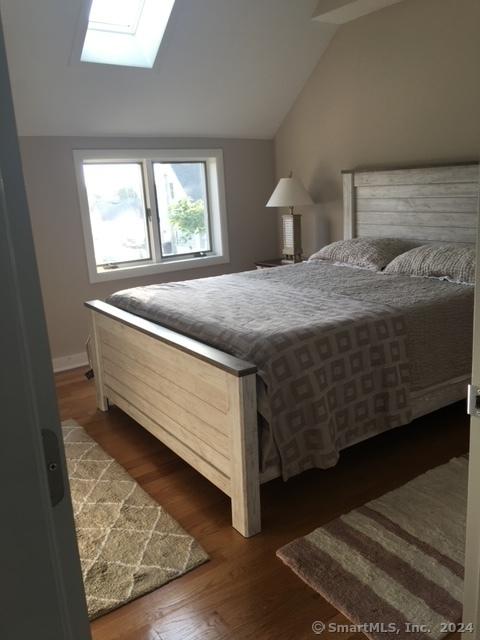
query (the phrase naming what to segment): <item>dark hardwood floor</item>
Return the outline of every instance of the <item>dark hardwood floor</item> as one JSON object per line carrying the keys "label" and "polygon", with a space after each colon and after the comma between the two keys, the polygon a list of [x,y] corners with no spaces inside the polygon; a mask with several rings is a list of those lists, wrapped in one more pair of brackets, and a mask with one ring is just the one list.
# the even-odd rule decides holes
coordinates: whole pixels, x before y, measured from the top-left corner
{"label": "dark hardwood floor", "polygon": [[[93,622],[92,633],[94,640],[299,640],[317,637],[310,628],[315,620],[348,622],[340,613],[300,580],[276,558],[275,552],[282,545],[349,510],[401,485],[426,470],[468,450],[468,423],[464,403],[459,403],[345,451],[336,467],[326,471],[310,471],[285,483],[275,480],[262,487],[263,532],[248,541],[230,527],[230,504],[228,498],[116,407],[104,414],[95,409],[94,384],[83,377],[83,369],[56,375],[61,419],[75,418],[139,483],[150,495],[167,509],[187,531],[198,539],[212,559],[206,564],[155,591]],[[364,637],[359,634],[336,634],[337,637]],[[324,632],[321,637],[325,640],[330,636]]]}

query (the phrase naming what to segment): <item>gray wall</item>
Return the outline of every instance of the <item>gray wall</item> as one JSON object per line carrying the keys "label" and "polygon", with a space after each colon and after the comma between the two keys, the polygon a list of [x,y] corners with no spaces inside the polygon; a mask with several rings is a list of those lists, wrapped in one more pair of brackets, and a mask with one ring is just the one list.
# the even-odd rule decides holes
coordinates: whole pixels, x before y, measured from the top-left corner
{"label": "gray wall", "polygon": [[275,140],[278,177],[286,175],[291,168],[301,178],[318,204],[316,214],[306,211],[303,217],[304,249],[308,254],[317,248],[314,243],[314,220],[327,223],[331,230],[324,241],[342,238],[342,194],[340,173],[342,169],[410,166],[434,163],[445,163],[477,159],[480,151],[480,41],[478,29],[480,22],[480,2],[476,0],[406,0],[341,26],[278,132]]}
{"label": "gray wall", "polygon": [[[165,281],[203,277],[253,268],[255,260],[275,256],[278,252],[277,228],[275,212],[264,207],[274,187],[273,141],[257,140],[194,139],[22,137],[20,144],[36,252],[45,307],[52,357],[57,358],[82,352],[88,332],[88,315],[81,304],[86,300],[105,297],[115,290]],[[95,284],[89,283],[73,161],[72,149],[88,149],[141,148],[223,148],[230,256],[230,264]]]}

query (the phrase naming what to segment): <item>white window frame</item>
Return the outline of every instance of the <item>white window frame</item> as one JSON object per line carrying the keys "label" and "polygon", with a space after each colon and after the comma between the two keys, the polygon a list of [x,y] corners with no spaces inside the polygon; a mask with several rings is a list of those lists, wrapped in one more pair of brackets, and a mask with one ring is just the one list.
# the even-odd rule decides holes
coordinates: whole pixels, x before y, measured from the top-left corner
{"label": "white window frame", "polygon": [[[74,150],[73,154],[88,270],[90,283],[95,283],[198,268],[229,263],[229,256],[226,203],[224,180],[223,153],[222,149],[207,149],[117,150],[100,150]],[[138,163],[142,164],[145,183],[145,204],[152,214],[147,218],[152,256],[151,260],[134,263],[107,270],[97,266],[96,262],[87,193],[83,169],[84,163],[124,163]],[[211,251],[205,256],[200,257],[194,256],[162,257],[160,249],[159,217],[156,204],[153,162],[205,162],[211,229]]]}

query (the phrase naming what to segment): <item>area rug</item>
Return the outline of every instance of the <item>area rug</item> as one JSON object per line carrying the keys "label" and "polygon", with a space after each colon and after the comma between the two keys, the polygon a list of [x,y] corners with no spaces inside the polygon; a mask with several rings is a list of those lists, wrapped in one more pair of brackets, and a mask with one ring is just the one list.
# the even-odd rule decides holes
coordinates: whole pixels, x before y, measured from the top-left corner
{"label": "area rug", "polygon": [[208,557],[195,539],[186,533],[174,519],[139,486],[117,462],[110,456],[74,421],[66,421],[62,426],[80,557],[90,620],[95,618],[157,588],[206,561]]}
{"label": "area rug", "polygon": [[[468,458],[460,457],[425,473],[399,488],[282,547],[276,554],[301,578],[355,624],[353,631],[361,631],[374,640],[439,639],[450,633],[461,620],[462,609]],[[315,621],[316,633],[324,629],[322,621]],[[336,631],[326,622],[326,630]]]}

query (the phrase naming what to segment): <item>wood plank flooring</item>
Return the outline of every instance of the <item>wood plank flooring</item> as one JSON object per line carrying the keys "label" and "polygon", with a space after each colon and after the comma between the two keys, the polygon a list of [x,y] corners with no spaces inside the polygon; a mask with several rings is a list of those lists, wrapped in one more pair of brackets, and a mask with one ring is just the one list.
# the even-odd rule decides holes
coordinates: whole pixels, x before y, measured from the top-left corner
{"label": "wood plank flooring", "polygon": [[[93,622],[92,635],[94,640],[297,640],[317,638],[310,627],[315,620],[348,622],[341,614],[300,580],[276,558],[275,553],[280,546],[355,507],[401,485],[421,473],[467,451],[468,447],[468,423],[464,403],[458,403],[401,428],[358,445],[344,452],[338,465],[334,469],[309,471],[285,483],[278,479],[262,487],[263,533],[247,541],[230,527],[230,502],[222,493],[118,409],[103,414],[95,409],[94,383],[83,378],[83,370],[74,370],[56,375],[59,404],[62,419],[75,418],[105,450],[124,466],[146,491],[169,511],[188,532],[197,538],[211,557],[210,562],[163,587]],[[342,638],[365,638],[360,634],[334,634]],[[322,633],[322,639],[327,640],[332,634]]]}

